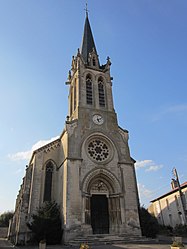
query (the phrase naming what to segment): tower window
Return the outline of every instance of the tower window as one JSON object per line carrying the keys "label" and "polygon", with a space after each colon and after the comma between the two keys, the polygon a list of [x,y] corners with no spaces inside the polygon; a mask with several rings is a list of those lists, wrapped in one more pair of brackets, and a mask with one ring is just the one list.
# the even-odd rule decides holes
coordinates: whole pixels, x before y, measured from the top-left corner
{"label": "tower window", "polygon": [[74,111],[76,107],[77,97],[76,83],[76,79],[75,81],[74,88]]}
{"label": "tower window", "polygon": [[89,75],[87,75],[86,80],[86,98],[87,104],[92,105],[93,100],[91,99],[93,98],[92,95],[92,83],[91,76]]}
{"label": "tower window", "polygon": [[98,86],[99,100],[99,104],[101,107],[105,107],[105,95],[104,88],[103,79],[100,77],[98,81]]}
{"label": "tower window", "polygon": [[95,65],[96,67],[96,60],[94,56],[92,62],[94,67]]}
{"label": "tower window", "polygon": [[44,201],[51,201],[52,184],[53,169],[53,165],[50,161],[46,166],[45,175],[45,182],[44,197]]}
{"label": "tower window", "polygon": [[71,86],[70,95],[70,117],[72,115],[73,107],[73,90]]}

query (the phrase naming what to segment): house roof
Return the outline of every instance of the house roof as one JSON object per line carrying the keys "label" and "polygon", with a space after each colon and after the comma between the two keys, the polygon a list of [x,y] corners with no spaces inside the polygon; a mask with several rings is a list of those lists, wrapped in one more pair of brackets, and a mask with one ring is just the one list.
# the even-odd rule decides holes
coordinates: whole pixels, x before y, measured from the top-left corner
{"label": "house roof", "polygon": [[[168,192],[150,201],[153,202],[154,202],[163,198],[167,196],[171,195],[171,194],[176,192],[179,191],[179,187],[177,187]],[[187,187],[187,182],[182,183],[180,186],[182,190],[184,188]]]}

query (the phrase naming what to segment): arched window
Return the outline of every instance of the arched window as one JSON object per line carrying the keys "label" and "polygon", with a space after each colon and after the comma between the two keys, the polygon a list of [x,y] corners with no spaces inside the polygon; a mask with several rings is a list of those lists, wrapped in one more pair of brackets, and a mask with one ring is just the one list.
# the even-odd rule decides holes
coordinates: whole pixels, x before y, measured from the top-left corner
{"label": "arched window", "polygon": [[44,201],[51,201],[52,184],[53,169],[53,165],[52,162],[50,162],[46,165],[45,176],[45,182],[44,197]]}
{"label": "arched window", "polygon": [[74,111],[76,109],[77,95],[76,85],[77,83],[75,78],[74,89]]}
{"label": "arched window", "polygon": [[73,90],[71,86],[70,95],[70,117],[72,115],[73,109]]}
{"label": "arched window", "polygon": [[96,66],[96,61],[95,57],[93,57],[92,62],[93,66]]}
{"label": "arched window", "polygon": [[98,86],[99,100],[99,104],[101,107],[105,107],[105,94],[103,80],[101,76],[98,81]]}
{"label": "arched window", "polygon": [[86,98],[87,104],[92,105],[93,100],[92,93],[92,80],[90,75],[88,74],[86,77]]}

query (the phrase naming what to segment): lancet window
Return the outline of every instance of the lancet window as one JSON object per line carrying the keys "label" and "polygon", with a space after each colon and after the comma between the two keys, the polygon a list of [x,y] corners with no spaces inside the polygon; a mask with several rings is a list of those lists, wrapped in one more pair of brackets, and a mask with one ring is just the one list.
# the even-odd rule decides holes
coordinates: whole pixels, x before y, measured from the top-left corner
{"label": "lancet window", "polygon": [[93,94],[92,91],[93,93],[92,86],[92,80],[90,75],[88,74],[86,77],[86,98],[87,104],[92,105],[93,101]]}
{"label": "lancet window", "polygon": [[92,60],[93,66],[96,66],[96,60],[94,56]]}
{"label": "lancet window", "polygon": [[76,85],[77,83],[75,79],[74,90],[74,111],[76,109],[77,97],[77,86]]}
{"label": "lancet window", "polygon": [[46,165],[45,174],[45,182],[44,197],[44,201],[51,201],[52,186],[53,170],[53,166],[52,162],[50,162]]}
{"label": "lancet window", "polygon": [[73,109],[73,90],[71,86],[70,95],[70,117],[72,115]]}
{"label": "lancet window", "polygon": [[99,100],[99,104],[101,107],[105,107],[105,93],[104,88],[103,79],[101,76],[98,81],[98,86]]}

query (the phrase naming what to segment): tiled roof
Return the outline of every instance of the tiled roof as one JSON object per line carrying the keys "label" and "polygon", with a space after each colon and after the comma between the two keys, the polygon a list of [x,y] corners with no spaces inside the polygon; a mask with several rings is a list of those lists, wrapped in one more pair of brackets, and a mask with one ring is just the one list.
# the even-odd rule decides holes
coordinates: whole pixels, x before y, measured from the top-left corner
{"label": "tiled roof", "polygon": [[[177,187],[168,192],[158,197],[153,200],[150,201],[153,202],[154,202],[158,200],[163,198],[164,197],[168,196],[173,193],[179,190],[179,188]],[[184,188],[187,187],[187,182],[182,183],[180,186],[182,190]]]}

